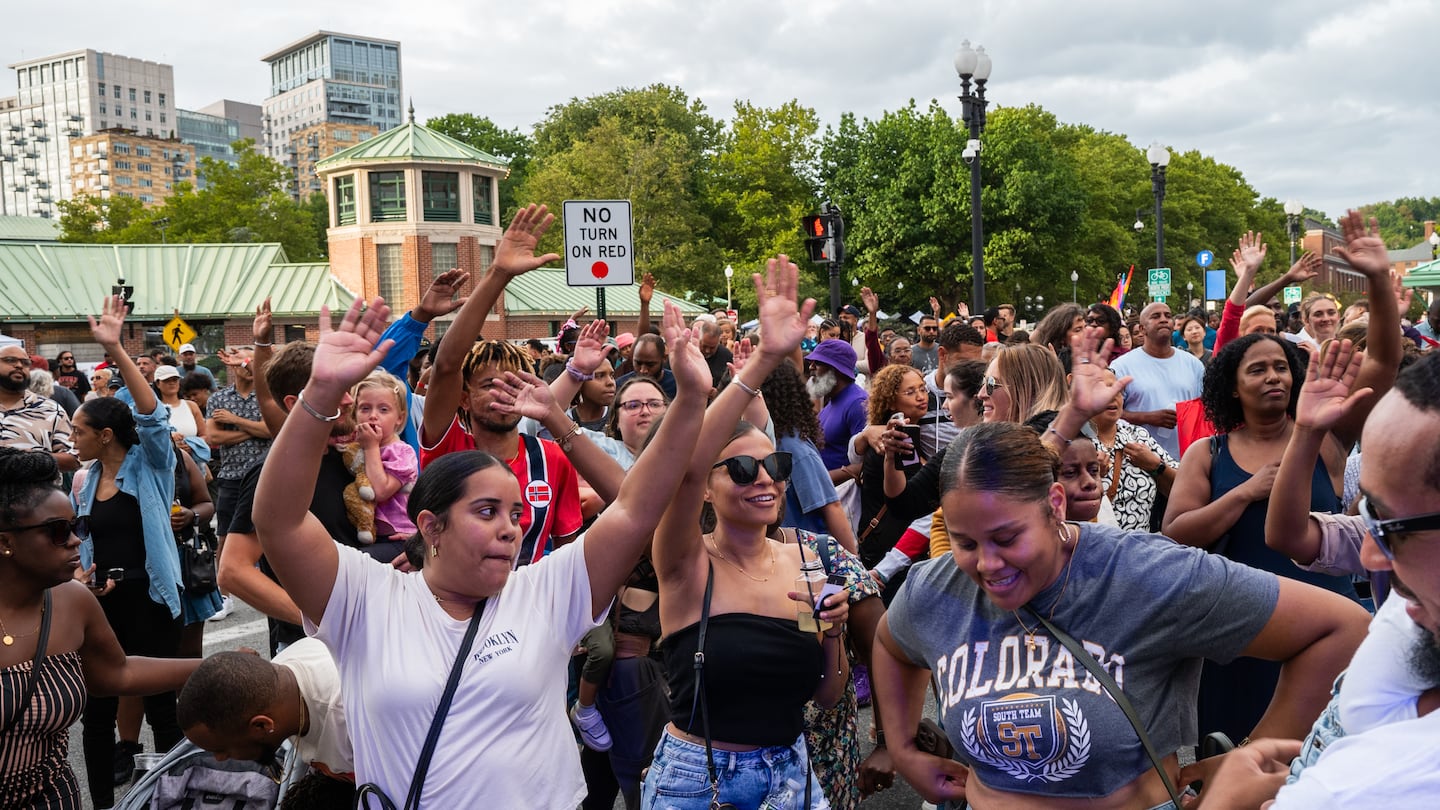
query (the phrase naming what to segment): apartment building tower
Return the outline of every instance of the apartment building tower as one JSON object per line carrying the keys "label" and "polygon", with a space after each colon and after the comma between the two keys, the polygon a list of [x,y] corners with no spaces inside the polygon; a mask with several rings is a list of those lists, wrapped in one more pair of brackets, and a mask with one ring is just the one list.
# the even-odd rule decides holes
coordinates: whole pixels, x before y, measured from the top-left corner
{"label": "apartment building tower", "polygon": [[146,136],[124,128],[111,128],[92,135],[71,139],[70,177],[75,194],[107,198],[112,196],[133,197],[148,205],[161,203],[173,194],[175,182],[192,180],[196,157],[196,148],[177,139]]}

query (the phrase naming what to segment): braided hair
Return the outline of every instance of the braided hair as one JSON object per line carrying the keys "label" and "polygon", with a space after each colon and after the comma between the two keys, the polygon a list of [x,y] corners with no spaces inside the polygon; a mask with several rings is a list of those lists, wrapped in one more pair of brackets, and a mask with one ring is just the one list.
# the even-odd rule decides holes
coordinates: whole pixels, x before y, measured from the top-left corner
{"label": "braided hair", "polygon": [[56,484],[59,474],[57,463],[50,453],[40,450],[24,450],[0,446],[0,524],[7,526],[17,525],[53,491],[61,491]]}
{"label": "braided hair", "polygon": [[531,371],[533,366],[524,349],[510,342],[491,340],[477,341],[467,356],[462,366],[462,380],[467,386],[475,369],[488,365],[492,365],[502,372],[507,371],[519,374]]}

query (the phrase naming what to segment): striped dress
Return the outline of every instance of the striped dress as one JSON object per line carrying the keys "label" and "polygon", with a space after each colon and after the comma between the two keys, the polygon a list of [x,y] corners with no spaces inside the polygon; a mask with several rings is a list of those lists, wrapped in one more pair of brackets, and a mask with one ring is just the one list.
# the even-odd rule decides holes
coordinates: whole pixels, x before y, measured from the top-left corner
{"label": "striped dress", "polygon": [[[82,805],[77,781],[68,763],[69,729],[80,717],[86,701],[86,691],[78,652],[47,656],[42,666],[33,695],[20,721],[0,738],[0,810],[80,810]],[[33,663],[28,661],[0,670],[0,722],[7,721],[23,708],[18,705]]]}

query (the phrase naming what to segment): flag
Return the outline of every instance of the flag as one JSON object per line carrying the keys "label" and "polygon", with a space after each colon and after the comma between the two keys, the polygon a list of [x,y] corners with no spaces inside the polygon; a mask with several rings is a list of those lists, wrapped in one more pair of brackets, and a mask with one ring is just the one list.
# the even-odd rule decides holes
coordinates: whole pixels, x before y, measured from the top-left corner
{"label": "flag", "polygon": [[1117,275],[1117,284],[1108,301],[1109,305],[1118,311],[1122,311],[1124,300],[1133,277],[1134,265],[1132,264],[1129,268],[1128,272],[1122,276]]}

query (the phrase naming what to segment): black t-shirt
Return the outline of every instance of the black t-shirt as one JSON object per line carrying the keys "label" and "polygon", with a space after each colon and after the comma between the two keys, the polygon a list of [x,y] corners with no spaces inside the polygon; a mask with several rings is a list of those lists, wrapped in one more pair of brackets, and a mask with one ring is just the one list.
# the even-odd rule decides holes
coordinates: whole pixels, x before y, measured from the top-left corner
{"label": "black t-shirt", "polygon": [[[358,540],[357,531],[348,518],[343,497],[344,488],[354,480],[340,453],[328,448],[322,458],[309,510],[322,524],[336,542],[368,551],[376,546],[362,547]],[[253,512],[256,489],[263,466],[268,461],[285,462],[274,456],[268,456],[266,460],[251,467],[241,478],[239,494],[229,531],[239,533],[254,534]],[[296,624],[270,619],[270,638],[273,655],[277,643],[289,644],[305,637],[303,629]],[[260,570],[273,580],[279,581],[263,555],[259,562]],[[385,561],[398,554],[399,544],[376,544],[396,548]]]}

